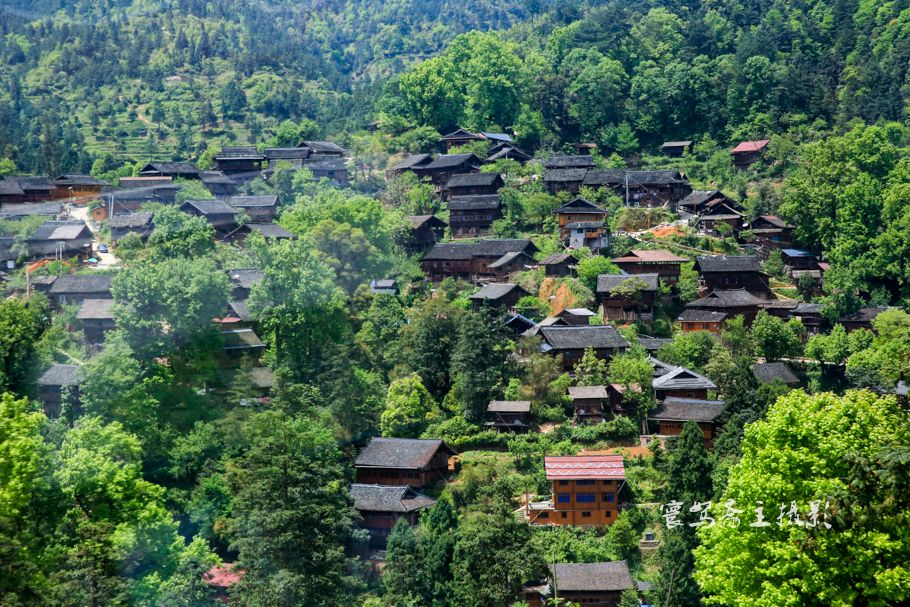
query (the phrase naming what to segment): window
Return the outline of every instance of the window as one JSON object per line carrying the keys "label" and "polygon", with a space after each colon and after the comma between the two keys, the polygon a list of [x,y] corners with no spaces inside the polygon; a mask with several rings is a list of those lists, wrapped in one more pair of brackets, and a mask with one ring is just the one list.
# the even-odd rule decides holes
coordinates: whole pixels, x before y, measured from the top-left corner
{"label": "window", "polygon": [[695,393],[688,393],[688,397],[691,398],[695,398]]}
{"label": "window", "polygon": [[570,495],[568,494],[557,494],[557,501],[560,503],[569,503],[570,501]]}
{"label": "window", "polygon": [[607,502],[614,502],[615,494],[613,493],[605,493],[603,494],[602,495],[602,501]]}
{"label": "window", "polygon": [[595,495],[591,493],[580,493],[576,495],[576,502],[579,503],[595,502]]}
{"label": "window", "polygon": [[607,518],[611,518],[612,514],[612,511],[608,510],[606,511],[605,512],[605,517]]}
{"label": "window", "polygon": [[688,328],[694,330],[695,328],[695,323],[687,323]]}
{"label": "window", "polygon": [[585,511],[587,512],[582,512],[582,517],[585,518],[590,518],[591,516],[591,512],[589,512]]}
{"label": "window", "polygon": [[567,517],[567,512],[562,512],[561,514],[561,518],[566,519]]}
{"label": "window", "polygon": [[60,295],[59,298],[59,303],[65,303],[66,297],[65,295]]}
{"label": "window", "polygon": [[549,512],[540,512],[537,518],[549,519]]}
{"label": "window", "polygon": [[597,481],[593,479],[582,479],[576,481],[577,486],[578,485],[594,485]]}
{"label": "window", "polygon": [[559,485],[562,486],[567,486],[569,483],[569,481],[564,479],[560,479],[562,480],[559,480]]}
{"label": "window", "polygon": [[608,486],[612,486],[613,481],[608,479],[602,481],[602,484]]}

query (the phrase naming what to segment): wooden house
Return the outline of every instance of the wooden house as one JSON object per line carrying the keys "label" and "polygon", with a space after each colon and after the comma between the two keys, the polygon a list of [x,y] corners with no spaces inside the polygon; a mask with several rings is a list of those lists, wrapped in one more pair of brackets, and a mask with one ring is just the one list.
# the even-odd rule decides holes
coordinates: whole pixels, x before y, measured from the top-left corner
{"label": "wooden house", "polygon": [[664,156],[672,158],[682,158],[685,152],[686,148],[691,148],[693,141],[669,141],[663,143],[661,147],[661,152]]}
{"label": "wooden house", "polygon": [[251,222],[258,223],[269,223],[275,221],[278,215],[278,208],[280,205],[277,195],[264,195],[260,196],[237,196],[230,199],[231,206],[244,212],[250,217]]}
{"label": "wooden house", "polygon": [[586,308],[567,308],[554,315],[555,317],[564,320],[568,326],[590,326],[590,319],[598,315]]}
{"label": "wooden house", "polygon": [[142,212],[138,213],[129,213],[116,215],[108,220],[108,226],[110,230],[110,237],[113,242],[117,242],[127,235],[132,233],[138,235],[145,243],[154,230],[154,213],[150,212]]}
{"label": "wooden house", "polygon": [[96,352],[103,345],[106,333],[117,328],[111,309],[115,303],[113,299],[87,299],[83,301],[82,307],[76,317],[83,323],[84,340],[87,348]]}
{"label": "wooden house", "polygon": [[704,310],[725,313],[727,319],[732,319],[739,315],[743,315],[747,326],[750,326],[766,301],[756,297],[744,289],[732,290],[713,291],[706,296],[688,303],[684,306],[688,310]]}
{"label": "wooden house", "polygon": [[38,380],[39,399],[42,403],[44,414],[53,420],[61,415],[63,404],[66,402],[78,408],[79,396],[79,386],[82,380],[82,373],[79,365],[63,364],[53,364]]}
{"label": "wooden house", "polygon": [[341,187],[350,187],[350,181],[348,168],[344,161],[340,159],[326,159],[307,163],[304,168],[310,170],[317,182],[324,178],[329,180],[330,185]]}
{"label": "wooden house", "polygon": [[440,155],[428,163],[412,166],[409,170],[413,171],[420,180],[428,179],[436,188],[437,193],[441,191],[453,175],[479,172],[482,164],[482,160],[472,153],[454,154]]}
{"label": "wooden house", "polygon": [[223,200],[217,199],[209,199],[205,200],[187,200],[178,208],[183,212],[193,216],[202,217],[215,228],[218,233],[223,235],[232,231],[237,227],[236,218],[241,212]]}
{"label": "wooden house", "polygon": [[807,330],[809,334],[816,334],[825,331],[830,326],[830,322],[821,314],[822,304],[799,302],[795,308],[789,311],[788,319],[797,319],[801,321],[803,325]]}
{"label": "wooden house", "polygon": [[725,224],[729,225],[731,229],[731,233],[737,233],[742,230],[745,218],[745,213],[740,211],[735,207],[719,201],[715,201],[711,203],[703,206],[699,215],[691,222],[699,229],[711,235],[721,235],[718,225]]}
{"label": "wooden house", "polygon": [[498,259],[492,262],[487,265],[487,270],[492,273],[491,278],[498,282],[506,282],[513,274],[533,268],[537,267],[537,261],[530,255],[522,251],[518,251],[505,254]]}
{"label": "wooden house", "polygon": [[517,337],[521,335],[535,326],[535,323],[530,319],[520,314],[516,313],[504,323],[513,335]]}
{"label": "wooden house", "polygon": [[579,168],[555,168],[544,170],[543,180],[546,188],[551,195],[555,195],[562,191],[566,191],[577,195],[584,181],[587,170]]}
{"label": "wooden house", "polygon": [[146,203],[155,202],[167,205],[175,203],[177,193],[183,186],[170,182],[165,182],[160,185],[146,187],[121,189],[103,193],[100,197],[105,203],[113,216],[125,213],[139,212]]}
{"label": "wooden house", "polygon": [[520,286],[515,284],[492,283],[484,285],[480,290],[469,297],[472,303],[474,313],[479,312],[482,306],[487,305],[496,307],[505,308],[512,314],[516,314],[516,305],[521,298],[531,295],[530,293]]}
{"label": "wooden house", "polygon": [[303,168],[307,159],[311,157],[312,150],[306,147],[300,148],[265,148],[262,153],[266,159],[267,167],[264,172],[269,175],[273,174],[279,167],[290,168],[296,170]]}
{"label": "wooden house", "polygon": [[541,330],[546,327],[559,326],[565,327],[569,326],[564,319],[551,316],[548,316],[536,324],[525,331],[521,336],[530,336],[539,335]]}
{"label": "wooden house", "polygon": [[449,478],[448,465],[449,457],[457,453],[442,440],[428,440],[385,438],[372,438],[369,445],[356,457],[355,464],[357,483],[420,487]]}
{"label": "wooden house", "polygon": [[654,379],[652,383],[656,400],[663,401],[669,398],[702,399],[706,399],[708,390],[714,390],[718,387],[711,380],[684,367],[675,367],[671,370]]}
{"label": "wooden house", "polygon": [[757,257],[753,255],[745,256],[705,256],[696,258],[694,268],[699,274],[699,288],[703,291],[745,290],[764,299],[769,299],[771,295],[769,283],[769,276],[762,269]]}
{"label": "wooden house", "polygon": [[369,285],[371,293],[375,294],[384,293],[384,294],[397,295],[399,290],[399,286],[396,279],[376,279],[370,281]]}
{"label": "wooden house", "polygon": [[37,176],[7,176],[0,181],[5,186],[0,188],[0,202],[7,203],[40,203],[63,198],[63,196],[57,196],[57,186],[46,174]]}
{"label": "wooden house", "polygon": [[571,156],[557,155],[549,157],[544,164],[544,169],[591,169],[596,166],[594,158],[589,154]]}
{"label": "wooden house", "polygon": [[503,218],[500,198],[498,194],[492,195],[483,195],[461,196],[454,197],[448,202],[447,207],[451,231],[453,238],[485,236],[489,235],[493,222]]}
{"label": "wooden house", "polygon": [[0,178],[0,204],[4,207],[9,207],[20,204],[24,204],[25,193],[17,181],[9,178]]}
{"label": "wooden house", "polygon": [[119,177],[117,189],[133,189],[148,188],[162,186],[174,185],[174,181],[172,177],[154,176],[146,176],[142,177]]}
{"label": "wooden house", "polygon": [[728,317],[728,314],[722,311],[717,311],[702,309],[685,309],[677,318],[678,327],[681,332],[686,333],[701,331],[707,331],[715,335],[720,335],[725,326],[725,321]]}
{"label": "wooden house", "polygon": [[65,200],[83,199],[79,201],[84,204],[90,198],[96,197],[101,194],[102,188],[111,186],[111,183],[98,179],[91,175],[81,174],[63,174],[54,179],[55,190],[53,194],[54,199]]}
{"label": "wooden house", "polygon": [[754,364],[752,367],[753,372],[757,379],[764,384],[768,384],[773,382],[779,380],[790,388],[796,387],[800,381],[787,366],[784,362],[774,362],[772,363]]}
{"label": "wooden house", "polygon": [[568,241],[569,248],[579,248],[586,247],[597,250],[609,247],[610,228],[604,221],[608,213],[605,209],[581,197],[578,197],[557,208],[553,212],[557,217],[560,228],[560,236]]}
{"label": "wooden house", "polygon": [[582,358],[586,349],[593,348],[595,355],[598,359],[608,361],[615,355],[623,353],[629,346],[613,325],[592,325],[588,326],[552,326],[540,328],[539,333],[543,339],[542,351],[556,357],[566,371],[573,372],[574,368]]}
{"label": "wooden house", "polygon": [[346,150],[334,142],[326,141],[302,141],[295,147],[300,148],[310,148],[309,158],[315,156],[341,158],[346,155]]}
{"label": "wooden house", "polygon": [[837,321],[844,326],[848,334],[859,329],[865,329],[876,332],[871,322],[880,314],[889,309],[889,306],[868,306],[860,309],[854,312],[840,317]]}
{"label": "wooden house", "polygon": [[528,516],[531,524],[544,525],[612,525],[619,515],[619,487],[626,478],[622,455],[591,455],[587,456],[547,456],[544,461],[546,476],[552,484],[552,501],[529,505]]}
{"label": "wooden house", "polygon": [[679,210],[695,215],[699,214],[703,211],[710,207],[718,205],[724,205],[739,212],[744,210],[742,206],[734,200],[718,190],[709,190],[705,191],[693,190],[678,203]]}
{"label": "wooden house", "polygon": [[239,184],[251,181],[260,175],[267,160],[265,156],[259,152],[256,146],[224,146],[221,151],[213,157],[215,169]]}
{"label": "wooden house", "polygon": [[600,423],[610,416],[605,414],[605,409],[610,397],[605,386],[568,387],[568,394],[574,406],[573,423],[576,425],[594,423]]}
{"label": "wooden house", "polygon": [[433,215],[423,215],[419,216],[410,216],[406,218],[411,224],[413,229],[404,237],[403,246],[408,253],[412,254],[417,252],[429,250],[444,238],[447,224]]}
{"label": "wooden house", "polygon": [[503,143],[499,143],[488,149],[487,157],[484,161],[485,164],[492,164],[500,160],[508,159],[518,162],[523,165],[534,159],[533,156],[521,149],[509,144]]}
{"label": "wooden house", "polygon": [[625,590],[635,588],[629,570],[627,562],[625,560],[599,563],[556,563],[549,575],[550,584],[527,585],[522,592],[522,598],[529,607],[542,607],[550,604],[549,600],[557,593],[559,599],[567,604],[584,606],[594,604],[606,607],[616,607],[621,603],[622,594]]}
{"label": "wooden house", "polygon": [[730,151],[733,165],[735,170],[746,170],[754,163],[760,161],[768,150],[768,145],[771,140],[760,140],[756,141],[748,141],[742,142]]}
{"label": "wooden house", "polygon": [[[721,425],[718,420],[726,407],[726,402],[691,398],[668,398],[662,402],[658,403],[657,408],[648,416],[647,423],[653,434],[664,436],[679,436],[682,432],[684,424],[690,419],[696,422],[702,431],[705,448],[709,451],[713,451],[713,442],[716,438]],[[657,431],[653,431],[654,423],[658,426]]]}
{"label": "wooden house", "polygon": [[623,184],[618,189],[617,193],[626,201],[627,206],[646,207],[666,207],[675,211],[679,202],[691,192],[691,187],[687,178],[677,170],[653,170],[651,171],[626,171]]}
{"label": "wooden house", "polygon": [[485,138],[479,134],[469,132],[464,129],[460,128],[455,131],[441,137],[439,141],[447,146],[446,147],[447,153],[451,152],[453,148],[457,148],[464,145],[485,140]]}
{"label": "wooden house", "polygon": [[145,165],[138,173],[138,177],[170,177],[173,179],[199,179],[201,175],[202,171],[190,163],[186,162],[152,162]]}
{"label": "wooden house", "polygon": [[500,432],[504,431],[514,434],[523,434],[530,428],[530,421],[531,401],[491,401],[487,407],[487,411],[490,421],[485,422],[485,427],[491,428]]}
{"label": "wooden house", "polygon": [[233,196],[236,192],[238,187],[238,183],[220,171],[207,171],[200,173],[200,179],[208,191],[216,198]]}
{"label": "wooden house", "polygon": [[279,240],[296,240],[298,236],[283,228],[280,224],[273,222],[268,223],[254,223],[244,224],[238,227],[225,236],[223,241],[242,246],[249,235],[254,232],[258,232],[268,240],[274,239]]}
{"label": "wooden house", "polygon": [[[653,308],[655,300],[660,288],[658,273],[630,275],[625,274],[613,275],[599,275],[597,279],[596,294],[601,306],[604,320],[613,320],[625,323],[644,322],[648,323],[653,321]],[[635,292],[625,294],[621,291],[634,286]]]}
{"label": "wooden house", "polygon": [[563,277],[576,275],[577,267],[577,261],[571,254],[565,253],[554,253],[539,262],[539,265],[543,266],[545,270],[545,276],[550,277]]}
{"label": "wooden house", "polygon": [[416,169],[424,167],[434,160],[430,154],[417,154],[415,155],[410,155],[401,162],[386,171],[386,175],[387,179],[394,175],[400,175],[407,171],[412,171],[416,173]]}
{"label": "wooden house", "polygon": [[497,173],[468,173],[453,175],[448,181],[445,186],[445,191],[448,198],[478,195],[496,195],[501,188],[505,185],[501,175]]}
{"label": "wooden house", "polygon": [[369,546],[377,550],[385,548],[388,537],[400,519],[404,519],[411,526],[417,525],[420,512],[435,505],[435,500],[419,493],[408,486],[398,486],[356,483],[350,486],[351,496],[354,500],[354,507],[361,515],[360,527],[369,531]]}
{"label": "wooden house", "polygon": [[257,269],[230,269],[225,271],[231,283],[231,301],[246,301],[249,297],[253,286],[265,276],[265,271]]}
{"label": "wooden house", "polygon": [[220,377],[221,388],[217,389],[215,393],[227,394],[232,386],[241,374],[245,374],[251,394],[250,399],[240,402],[241,406],[247,406],[255,404],[268,404],[263,400],[269,397],[277,381],[274,371],[267,367],[254,367],[248,368],[226,368],[221,370]]}
{"label": "wooden house", "polygon": [[633,249],[621,257],[612,259],[611,262],[616,265],[623,271],[633,275],[657,273],[662,283],[673,285],[678,283],[681,272],[681,264],[689,260],[677,256],[666,250],[637,250]]}
{"label": "wooden house", "polygon": [[521,252],[530,256],[539,250],[529,239],[486,239],[476,243],[441,243],[436,245],[421,260],[421,266],[430,281],[438,283],[449,277],[477,283],[496,278],[497,268],[490,269],[489,266],[509,254]]}
{"label": "wooden house", "polygon": [[34,233],[26,238],[29,257],[35,257],[56,256],[59,252],[66,258],[76,256],[84,259],[91,256],[91,245],[94,240],[93,234],[84,221],[45,221]]}
{"label": "wooden house", "polygon": [[[34,216],[44,216],[54,220],[63,214],[63,203],[59,201],[51,201],[53,202],[33,203],[0,203],[0,219],[12,221],[21,221],[23,217]],[[4,182],[0,179],[0,191]]]}
{"label": "wooden house", "polygon": [[781,249],[781,260],[784,266],[786,272],[791,273],[796,270],[818,270],[818,261],[815,255],[808,251],[799,249],[788,249]]}
{"label": "wooden house", "polygon": [[221,364],[225,366],[235,367],[239,365],[244,358],[252,358],[257,361],[264,355],[267,346],[251,328],[236,328],[238,329],[223,330],[219,332],[222,341]]}
{"label": "wooden house", "polygon": [[756,238],[756,243],[769,248],[790,248],[793,243],[793,233],[796,227],[786,222],[775,216],[760,216],[748,224],[744,224],[744,229],[748,230],[754,233]]}

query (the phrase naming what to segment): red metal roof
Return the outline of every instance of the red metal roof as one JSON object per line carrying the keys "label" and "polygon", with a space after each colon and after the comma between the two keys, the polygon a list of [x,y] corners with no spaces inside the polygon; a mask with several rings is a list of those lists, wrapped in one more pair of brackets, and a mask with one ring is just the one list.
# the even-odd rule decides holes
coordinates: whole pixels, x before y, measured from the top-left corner
{"label": "red metal roof", "polygon": [[609,478],[626,479],[624,468],[623,457],[619,455],[593,455],[591,456],[561,456],[545,457],[545,464],[546,476],[548,480],[569,478],[580,479],[604,479]]}
{"label": "red metal roof", "polygon": [[731,153],[746,152],[751,152],[760,150],[768,144],[770,140],[761,140],[757,141],[742,142],[729,152]]}

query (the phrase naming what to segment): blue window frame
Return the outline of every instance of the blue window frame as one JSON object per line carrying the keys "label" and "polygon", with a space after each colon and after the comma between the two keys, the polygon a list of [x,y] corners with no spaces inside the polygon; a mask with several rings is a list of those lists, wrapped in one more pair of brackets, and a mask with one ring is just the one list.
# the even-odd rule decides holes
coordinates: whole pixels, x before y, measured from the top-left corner
{"label": "blue window frame", "polygon": [[559,485],[562,486],[567,486],[569,483],[569,481],[565,479],[560,479],[559,481]]}
{"label": "blue window frame", "polygon": [[585,502],[595,502],[595,494],[591,493],[580,493],[576,495],[576,502],[580,503]]}
{"label": "blue window frame", "polygon": [[570,495],[568,494],[557,494],[557,501],[560,503],[569,503],[570,501]]}
{"label": "blue window frame", "polygon": [[614,502],[615,494],[613,493],[604,493],[603,496],[603,501],[608,502]]}
{"label": "blue window frame", "polygon": [[597,481],[593,479],[581,479],[576,481],[577,486],[578,485],[594,485]]}

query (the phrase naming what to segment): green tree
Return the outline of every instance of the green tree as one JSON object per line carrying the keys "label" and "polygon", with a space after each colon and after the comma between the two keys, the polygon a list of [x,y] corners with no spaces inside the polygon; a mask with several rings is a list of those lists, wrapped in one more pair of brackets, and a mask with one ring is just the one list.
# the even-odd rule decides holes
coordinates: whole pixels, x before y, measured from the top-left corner
{"label": "green tree", "polygon": [[607,380],[608,368],[608,362],[598,358],[593,348],[586,348],[582,358],[576,365],[574,369],[576,377],[576,385],[581,386],[604,386]]}
{"label": "green tree", "polygon": [[347,223],[338,224],[331,220],[326,220],[316,225],[310,235],[320,260],[335,271],[336,280],[339,285],[348,295],[352,295],[358,286],[372,278],[380,278],[389,267],[388,262],[377,247],[370,242],[361,228],[353,228]]}
{"label": "green tree", "polygon": [[231,590],[244,604],[254,606],[311,606],[348,603],[346,564],[343,543],[352,535],[354,522],[359,518],[348,491],[340,454],[331,431],[324,422],[275,411],[266,411],[255,415],[246,423],[250,449],[229,472],[229,484],[234,497],[232,527],[239,556],[234,566],[245,573]]}
{"label": "green tree", "polygon": [[422,515],[420,522],[420,549],[423,562],[421,587],[423,588],[425,599],[430,607],[447,607],[451,602],[454,580],[452,566],[456,543],[458,539],[459,521],[450,497],[444,493],[427,513]]}
{"label": "green tree", "polygon": [[384,411],[381,420],[382,435],[386,437],[403,438],[416,438],[422,433],[437,407],[430,394],[423,385],[419,376],[413,374],[407,377],[396,380],[389,387]]}
{"label": "green tree", "polygon": [[[904,601],[908,592],[896,581],[907,577],[907,525],[891,525],[893,519],[870,516],[855,517],[861,504],[848,497],[853,504],[833,515],[829,499],[856,491],[875,498],[877,492],[889,490],[874,480],[875,490],[858,479],[869,469],[860,463],[864,458],[877,458],[907,424],[906,413],[900,409],[894,397],[878,397],[866,391],[848,393],[842,397],[826,394],[811,396],[796,390],[770,407],[767,420],[754,423],[743,440],[743,460],[733,468],[721,502],[734,499],[736,507],[747,511],[739,528],[721,524],[699,532],[704,545],[696,550],[697,569],[696,578],[710,600],[736,606],[742,605],[848,604],[867,600],[870,605]],[[761,503],[770,526],[762,528],[746,527],[755,521],[754,508]],[[795,517],[787,516],[792,504],[798,511]],[[779,505],[781,524],[774,523]],[[897,479],[883,474],[885,484]],[[810,517],[814,501],[818,516]],[[882,544],[895,548],[883,552]]]}
{"label": "green tree", "polygon": [[507,330],[498,311],[484,305],[478,313],[463,317],[457,343],[452,357],[451,372],[456,379],[456,385],[462,399],[465,415],[470,420],[476,420],[483,416],[490,401],[496,397],[508,383],[512,368],[510,340]]}
{"label": "green tree", "polygon": [[25,301],[18,299],[6,299],[0,303],[0,393],[8,391],[24,396],[32,394],[33,385],[30,380],[38,379],[32,376],[38,363],[38,343],[49,324],[50,308],[48,301],[43,295],[36,295]]}
{"label": "green tree", "polygon": [[459,332],[465,312],[450,304],[445,298],[432,298],[410,312],[408,326],[401,328],[401,352],[408,370],[422,378],[423,383],[436,402],[441,402],[449,392],[451,381],[450,370],[453,354],[459,342]]}
{"label": "green tree", "polygon": [[764,310],[760,310],[750,329],[750,336],[755,346],[755,353],[769,361],[775,361],[781,358],[798,356],[801,349],[801,343],[799,337],[801,324],[787,323],[776,317],[770,315]]}
{"label": "green tree", "polygon": [[663,345],[657,352],[655,356],[662,361],[677,366],[683,366],[699,373],[703,372],[710,359],[716,339],[712,334],[706,331],[685,332],[675,333],[673,342]]}
{"label": "green tree", "polygon": [[393,604],[404,604],[409,605],[417,603],[420,599],[421,589],[420,583],[423,579],[423,564],[416,535],[406,519],[402,516],[397,522],[389,536],[387,544],[387,553],[381,579],[385,592],[385,599]]}
{"label": "green tree", "polygon": [[640,419],[644,419],[653,405],[653,399],[651,385],[653,378],[653,368],[644,349],[636,345],[627,352],[619,356],[615,356],[610,360],[608,380],[611,384],[617,384],[623,387],[623,406],[633,408],[637,411]]}
{"label": "green tree", "polygon": [[592,256],[590,257],[585,257],[579,260],[577,270],[580,281],[587,287],[593,291],[596,291],[597,281],[597,276],[603,274],[610,274],[614,275],[621,274],[620,269],[608,259],[602,256]]}

